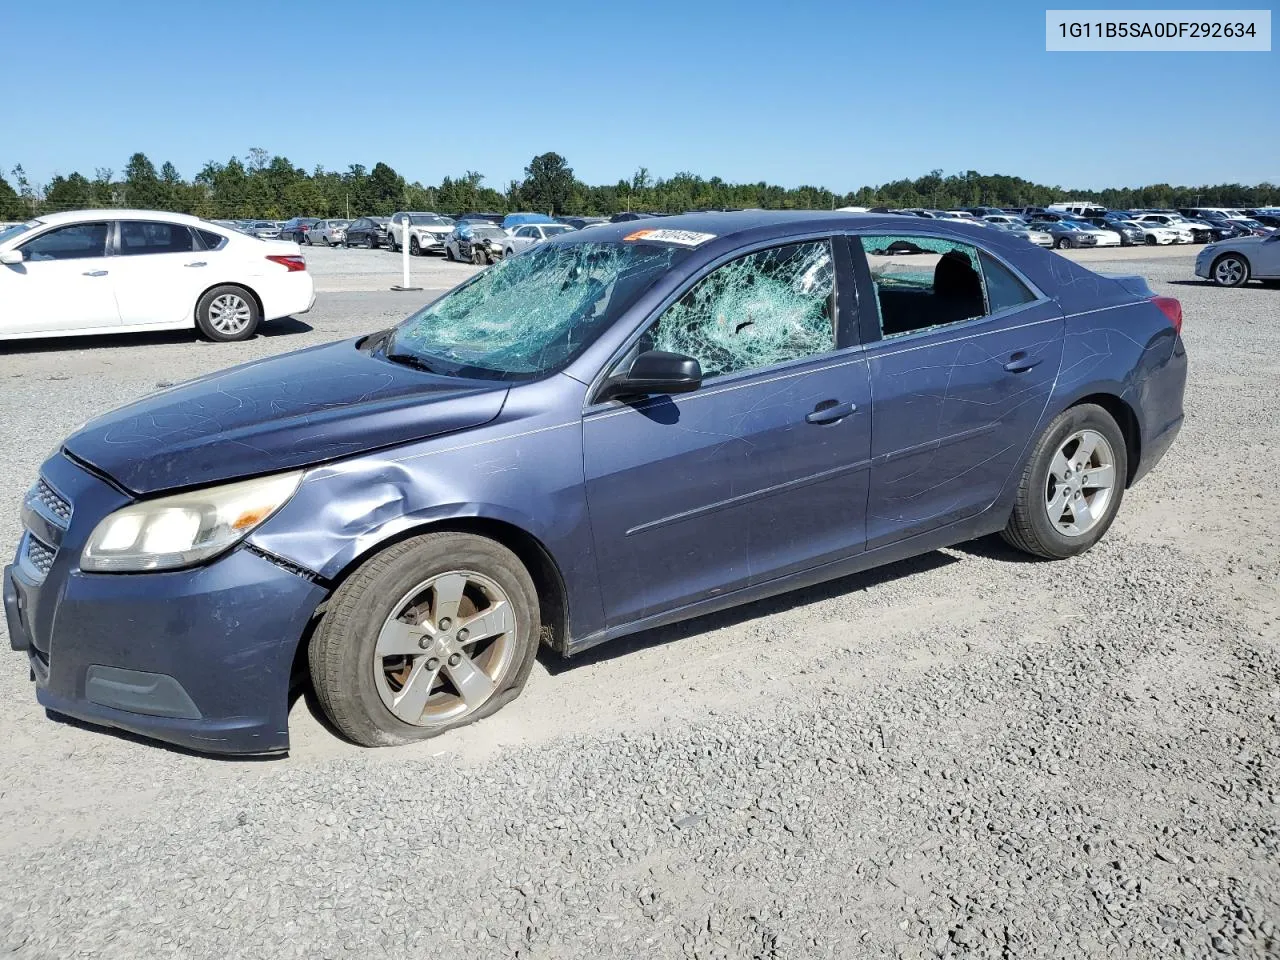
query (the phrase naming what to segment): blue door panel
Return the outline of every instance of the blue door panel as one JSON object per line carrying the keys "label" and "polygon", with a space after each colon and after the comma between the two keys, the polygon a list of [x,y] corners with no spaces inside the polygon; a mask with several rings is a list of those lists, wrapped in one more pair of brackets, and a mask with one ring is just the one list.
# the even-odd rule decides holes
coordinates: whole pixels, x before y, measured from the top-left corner
{"label": "blue door panel", "polygon": [[1064,324],[1060,309],[1053,302],[1041,301],[1009,314],[907,337],[879,341],[866,349],[874,399],[871,479],[867,512],[867,545],[870,549],[978,514],[993,503],[1013,470],[1021,468],[1031,436],[1042,418],[1061,362]]}
{"label": "blue door panel", "polygon": [[[588,501],[608,622],[613,626],[861,551],[865,540],[864,523],[871,441],[870,391],[866,362],[859,352],[846,352],[803,364],[707,384],[702,390],[679,397],[656,397],[631,405],[615,405],[585,416],[583,442]],[[856,411],[832,424],[809,423],[805,417],[828,401],[855,404]]]}

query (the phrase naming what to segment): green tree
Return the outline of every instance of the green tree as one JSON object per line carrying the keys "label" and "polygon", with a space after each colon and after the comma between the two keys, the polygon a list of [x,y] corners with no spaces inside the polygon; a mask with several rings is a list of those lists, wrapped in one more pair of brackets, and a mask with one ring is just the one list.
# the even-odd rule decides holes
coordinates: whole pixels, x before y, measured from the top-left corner
{"label": "green tree", "polygon": [[65,178],[60,175],[54,175],[46,187],[43,205],[45,211],[54,212],[90,208],[95,206],[94,184],[78,172],[74,172]]}
{"label": "green tree", "polygon": [[0,174],[0,220],[12,220],[22,218],[28,214],[23,208],[22,200],[12,186],[4,177]]}
{"label": "green tree", "polygon": [[564,157],[554,152],[548,152],[534,157],[525,169],[525,179],[520,186],[521,201],[530,209],[554,215],[566,211],[573,195],[575,184],[574,174]]}
{"label": "green tree", "polygon": [[125,200],[128,205],[137,209],[164,209],[166,205],[167,193],[152,162],[143,153],[139,152],[131,156],[125,168]]}

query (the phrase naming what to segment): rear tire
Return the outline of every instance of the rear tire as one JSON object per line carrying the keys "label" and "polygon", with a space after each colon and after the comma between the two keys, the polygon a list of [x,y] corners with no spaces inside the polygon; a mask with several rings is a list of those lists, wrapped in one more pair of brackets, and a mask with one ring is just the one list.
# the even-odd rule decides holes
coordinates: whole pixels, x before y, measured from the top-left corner
{"label": "rear tire", "polygon": [[[537,592],[526,569],[509,549],[487,538],[455,532],[428,533],[389,547],[366,561],[337,589],[309,645],[310,672],[317,698],[325,714],[344,736],[363,746],[391,746],[429,738],[491,715],[519,695],[533,666],[541,630]],[[475,659],[431,646],[440,634],[460,652],[465,639],[476,645],[464,648],[474,652],[486,642],[463,636],[464,625],[500,620],[476,614],[492,597],[475,593],[475,583],[484,581],[505,604],[501,633]],[[415,643],[400,641],[391,653],[379,642],[387,627],[429,623],[435,632]],[[445,610],[453,622],[441,620],[441,593],[429,585],[462,578],[468,591]],[[424,676],[433,695],[408,708],[403,700]],[[473,702],[462,694],[463,673],[481,681]],[[461,673],[454,674],[455,657]]]}
{"label": "rear tire", "polygon": [[[1081,404],[1064,411],[1049,424],[1038,440],[1024,468],[1015,497],[1013,510],[1002,536],[1011,546],[1043,559],[1064,559],[1087,551],[1106,534],[1120,506],[1128,476],[1127,446],[1122,432],[1107,410],[1093,404]],[[1084,441],[1075,441],[1076,436],[1092,436],[1096,444],[1091,459],[1082,453]],[[1078,533],[1067,533],[1062,529],[1069,515],[1070,524],[1081,528]],[[1109,487],[1095,486],[1107,473],[1108,460],[1110,468]],[[1065,484],[1058,466],[1067,467]],[[1088,511],[1089,523],[1085,526],[1082,511]],[[1076,470],[1076,462],[1085,462],[1084,470]]]}
{"label": "rear tire", "polygon": [[244,288],[233,285],[220,285],[206,292],[199,300],[196,309],[196,323],[202,335],[215,342],[231,342],[247,340],[254,336],[261,321],[261,314],[255,298]]}

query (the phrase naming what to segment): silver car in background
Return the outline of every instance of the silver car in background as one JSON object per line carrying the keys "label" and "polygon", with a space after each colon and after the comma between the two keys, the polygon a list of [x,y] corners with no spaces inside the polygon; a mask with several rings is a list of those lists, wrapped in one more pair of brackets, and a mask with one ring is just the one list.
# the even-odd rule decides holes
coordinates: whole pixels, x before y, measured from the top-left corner
{"label": "silver car in background", "polygon": [[1058,249],[1073,248],[1092,248],[1100,246],[1120,245],[1119,235],[1106,231],[1102,231],[1082,222],[1067,220],[1045,221],[1032,221],[1030,227],[1049,233],[1053,240],[1053,246]]}
{"label": "silver car in background", "polygon": [[279,239],[281,225],[278,221],[260,220],[246,222],[242,228],[242,232],[260,239]]}
{"label": "silver car in background", "polygon": [[1242,237],[1210,243],[1201,249],[1195,262],[1195,274],[1218,285],[1232,287],[1240,286],[1252,279],[1259,280],[1270,286],[1280,285],[1280,230],[1266,237]]}
{"label": "silver car in background", "polygon": [[1048,232],[1032,227],[1020,221],[1016,223],[1006,223],[998,222],[989,218],[984,218],[984,222],[991,228],[1017,236],[1040,247],[1049,248],[1054,247],[1054,239]]}
{"label": "silver car in background", "polygon": [[568,225],[555,223],[528,224],[514,228],[510,235],[504,243],[503,252],[504,257],[519,253],[537,244],[550,237],[570,232],[575,228]]}
{"label": "silver car in background", "polygon": [[306,243],[310,245],[322,244],[327,246],[346,245],[346,229],[351,221],[344,219],[328,219],[320,221],[313,225],[307,234]]}

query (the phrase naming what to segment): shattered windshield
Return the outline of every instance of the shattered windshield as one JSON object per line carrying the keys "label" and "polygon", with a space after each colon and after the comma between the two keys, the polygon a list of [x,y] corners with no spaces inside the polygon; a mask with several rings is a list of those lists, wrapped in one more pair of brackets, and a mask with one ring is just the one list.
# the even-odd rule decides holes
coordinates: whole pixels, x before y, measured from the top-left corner
{"label": "shattered windshield", "polygon": [[442,374],[507,379],[532,379],[560,369],[582,351],[660,277],[690,254],[689,250],[655,243],[585,243],[542,244],[519,256],[503,260],[411,316],[397,328],[384,349],[388,358],[407,357],[423,368]]}

